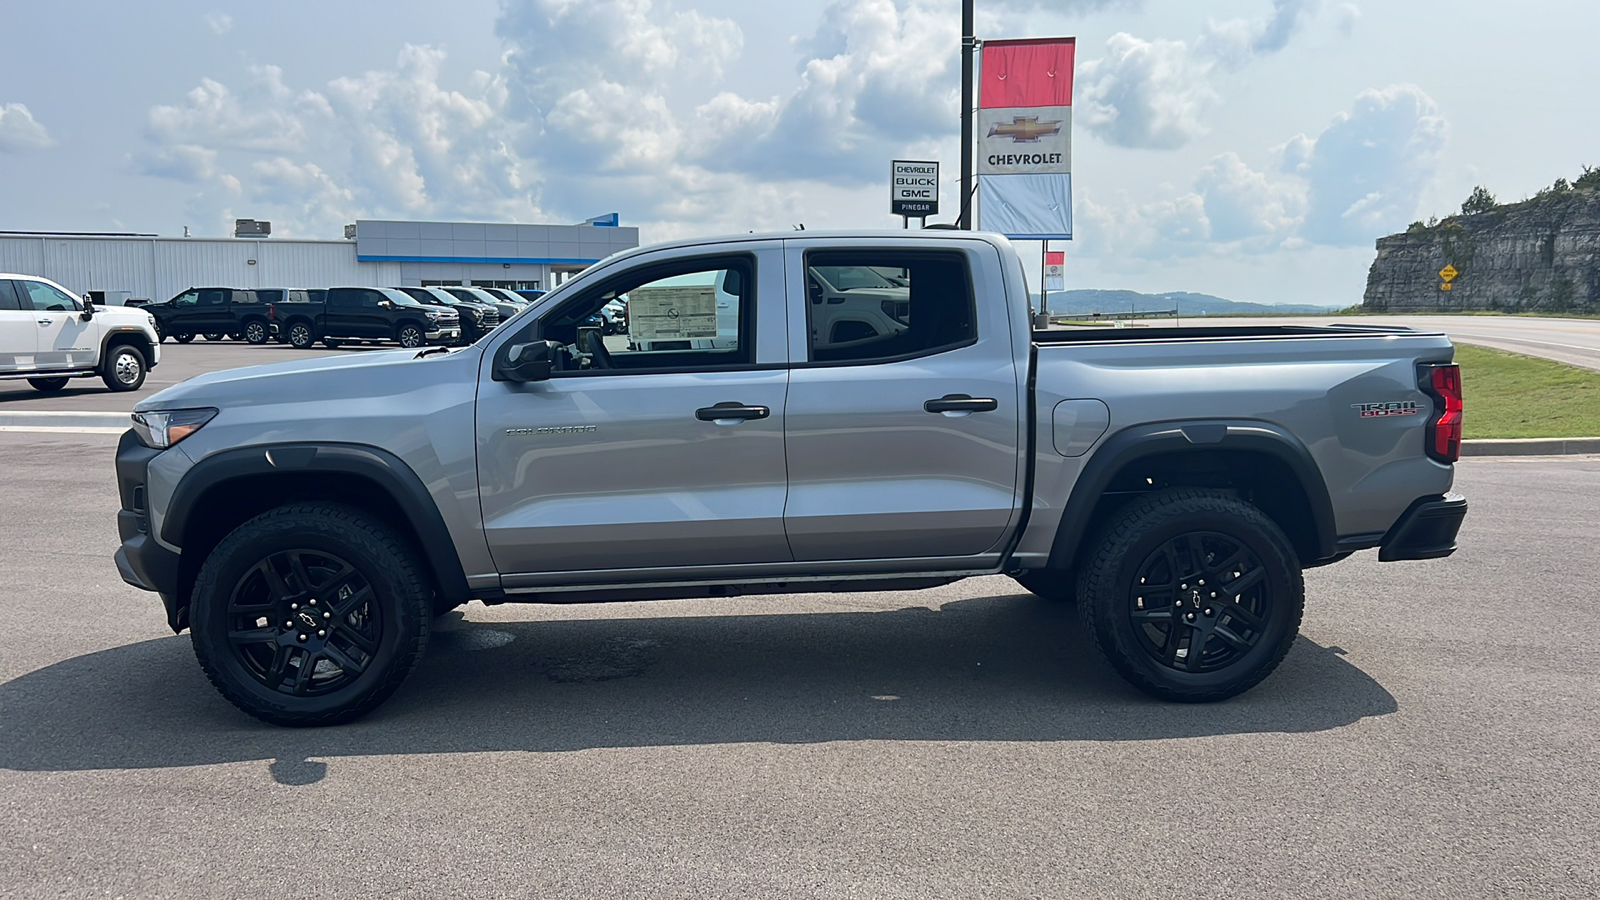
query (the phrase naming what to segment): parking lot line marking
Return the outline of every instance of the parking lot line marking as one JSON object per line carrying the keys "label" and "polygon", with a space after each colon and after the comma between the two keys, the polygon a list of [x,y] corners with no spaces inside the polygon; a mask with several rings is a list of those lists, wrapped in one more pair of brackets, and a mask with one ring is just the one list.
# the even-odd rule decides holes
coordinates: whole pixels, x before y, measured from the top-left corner
{"label": "parking lot line marking", "polygon": [[0,425],[0,433],[64,433],[121,435],[127,428],[115,427],[71,426],[61,426],[31,425],[27,426],[13,425]]}

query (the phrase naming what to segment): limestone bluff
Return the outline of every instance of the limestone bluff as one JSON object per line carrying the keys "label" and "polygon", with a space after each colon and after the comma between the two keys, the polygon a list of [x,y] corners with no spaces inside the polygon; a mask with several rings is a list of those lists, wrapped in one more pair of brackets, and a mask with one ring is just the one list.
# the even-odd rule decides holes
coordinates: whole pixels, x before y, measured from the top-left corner
{"label": "limestone bluff", "polygon": [[[1405,232],[1379,238],[1376,243],[1377,254],[1369,273],[1362,306],[1373,311],[1493,310],[1511,312],[1600,313],[1600,189],[1587,174],[1573,186],[1563,180],[1528,200],[1449,217],[1432,224],[1415,223]],[[1458,270],[1449,291],[1442,290],[1439,272],[1448,264]]]}

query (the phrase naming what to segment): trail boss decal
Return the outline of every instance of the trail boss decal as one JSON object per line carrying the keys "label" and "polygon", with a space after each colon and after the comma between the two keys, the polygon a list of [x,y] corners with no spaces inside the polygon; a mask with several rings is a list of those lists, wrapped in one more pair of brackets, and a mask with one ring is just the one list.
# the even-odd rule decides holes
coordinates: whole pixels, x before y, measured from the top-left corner
{"label": "trail boss decal", "polygon": [[1373,418],[1418,415],[1421,411],[1421,405],[1416,401],[1393,401],[1389,402],[1351,404],[1353,409],[1359,410],[1360,418]]}

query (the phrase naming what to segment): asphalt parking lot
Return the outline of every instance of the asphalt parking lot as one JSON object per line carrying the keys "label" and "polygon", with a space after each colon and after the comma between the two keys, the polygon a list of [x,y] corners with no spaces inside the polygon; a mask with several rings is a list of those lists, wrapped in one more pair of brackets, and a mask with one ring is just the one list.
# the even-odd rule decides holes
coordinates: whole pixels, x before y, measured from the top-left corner
{"label": "asphalt parking lot", "polygon": [[316,730],[273,729],[236,712],[205,683],[184,636],[169,633],[155,597],[122,584],[113,565],[112,436],[0,434],[6,590],[0,612],[0,893],[9,896],[557,896],[974,897],[1595,896],[1600,893],[1599,622],[1593,612],[1599,565],[1600,457],[1469,459],[1458,467],[1458,488],[1474,503],[1453,559],[1379,565],[1372,551],[1310,574],[1303,636],[1280,670],[1257,690],[1217,706],[1162,705],[1134,692],[1095,658],[1064,610],[994,577],[923,592],[554,607],[473,605],[443,620],[422,666],[388,704],[354,726]]}

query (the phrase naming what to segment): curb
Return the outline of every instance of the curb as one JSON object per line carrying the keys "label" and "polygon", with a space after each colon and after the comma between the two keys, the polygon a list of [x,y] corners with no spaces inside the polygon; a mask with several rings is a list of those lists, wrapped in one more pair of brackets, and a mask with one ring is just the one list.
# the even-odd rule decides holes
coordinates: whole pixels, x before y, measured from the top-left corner
{"label": "curb", "polygon": [[119,434],[130,428],[130,414],[126,412],[72,411],[34,411],[21,412],[0,411],[0,432]]}
{"label": "curb", "polygon": [[1461,456],[1502,456],[1600,454],[1600,437],[1571,438],[1487,439],[1463,440],[1461,446]]}

